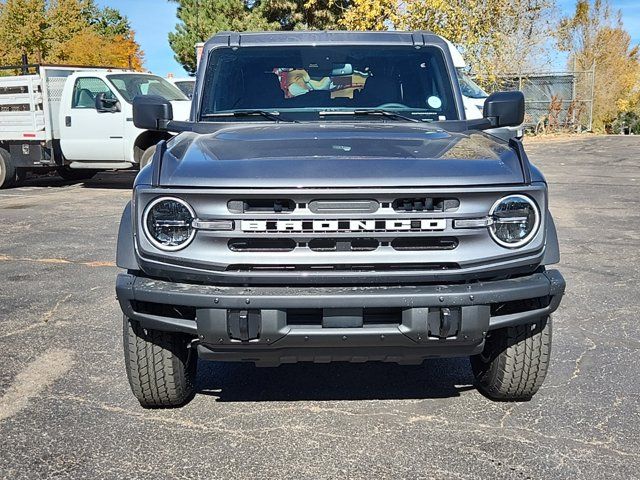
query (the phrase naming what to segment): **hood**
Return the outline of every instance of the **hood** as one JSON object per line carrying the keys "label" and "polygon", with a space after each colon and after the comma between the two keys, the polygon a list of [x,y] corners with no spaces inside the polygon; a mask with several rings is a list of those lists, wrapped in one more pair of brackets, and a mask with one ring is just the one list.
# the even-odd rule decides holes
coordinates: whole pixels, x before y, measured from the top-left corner
{"label": "hood", "polygon": [[250,188],[263,187],[386,187],[461,186],[523,183],[523,176],[519,160],[514,151],[505,144],[479,132],[460,134],[443,131],[420,124],[368,123],[305,123],[233,125],[209,134],[183,133],[171,140],[161,166],[160,182],[164,186]]}

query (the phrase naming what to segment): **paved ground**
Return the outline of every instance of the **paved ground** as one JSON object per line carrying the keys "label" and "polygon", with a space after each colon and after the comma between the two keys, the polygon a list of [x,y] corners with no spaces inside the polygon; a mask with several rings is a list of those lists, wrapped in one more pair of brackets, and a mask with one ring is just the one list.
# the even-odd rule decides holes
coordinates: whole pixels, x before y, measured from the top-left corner
{"label": "paved ground", "polygon": [[351,365],[299,365],[260,370],[248,365],[200,364],[197,397],[185,408],[169,411],[144,411],[131,396],[123,368],[120,313],[114,297],[114,252],[119,215],[130,194],[131,175],[104,174],[87,184],[68,184],[52,178],[28,181],[26,187],[0,192],[0,458],[0,478],[295,478],[640,478],[640,306],[640,138],[617,137],[531,143],[531,158],[544,170],[551,185],[551,205],[559,228],[568,293],[555,320],[553,365],[543,389],[531,402],[515,404],[492,403],[474,390],[467,360],[431,361],[417,368],[382,364]]}

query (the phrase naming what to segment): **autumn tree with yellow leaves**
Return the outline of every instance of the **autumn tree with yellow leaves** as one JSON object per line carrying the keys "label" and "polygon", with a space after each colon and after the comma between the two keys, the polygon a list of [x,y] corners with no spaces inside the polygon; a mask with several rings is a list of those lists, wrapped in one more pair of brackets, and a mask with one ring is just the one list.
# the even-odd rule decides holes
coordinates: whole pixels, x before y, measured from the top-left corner
{"label": "autumn tree with yellow leaves", "polygon": [[20,65],[23,53],[31,62],[57,64],[90,65],[101,65],[142,70],[143,54],[131,28],[128,19],[113,8],[99,8],[93,0],[0,0],[0,65]]}
{"label": "autumn tree with yellow leaves", "polygon": [[475,73],[490,80],[497,73],[517,73],[538,68],[551,57],[544,52],[549,47],[547,39],[552,35],[555,0],[512,0],[508,2],[501,0],[353,0],[339,22],[342,28],[353,30],[427,30],[447,38],[464,52],[467,61]]}
{"label": "autumn tree with yellow leaves", "polygon": [[[640,50],[638,45],[632,45],[630,36],[623,26],[620,12],[612,10],[607,0],[578,0],[573,15],[561,20],[559,32],[559,47],[569,53],[569,64],[579,70],[589,70],[594,68],[595,74],[593,89],[593,123],[596,130],[604,130],[622,114],[635,111],[636,115],[640,115]],[[579,89],[593,88],[589,85],[578,85]]]}

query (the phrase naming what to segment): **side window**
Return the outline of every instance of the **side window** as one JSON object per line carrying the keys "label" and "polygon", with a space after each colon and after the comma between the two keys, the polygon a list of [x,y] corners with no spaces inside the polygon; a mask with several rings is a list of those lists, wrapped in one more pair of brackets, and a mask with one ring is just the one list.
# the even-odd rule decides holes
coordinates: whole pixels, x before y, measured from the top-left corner
{"label": "side window", "polygon": [[90,77],[77,78],[74,86],[72,102],[72,108],[95,109],[95,99],[98,93],[104,93],[106,98],[111,99],[115,99],[116,97],[103,80],[98,78]]}

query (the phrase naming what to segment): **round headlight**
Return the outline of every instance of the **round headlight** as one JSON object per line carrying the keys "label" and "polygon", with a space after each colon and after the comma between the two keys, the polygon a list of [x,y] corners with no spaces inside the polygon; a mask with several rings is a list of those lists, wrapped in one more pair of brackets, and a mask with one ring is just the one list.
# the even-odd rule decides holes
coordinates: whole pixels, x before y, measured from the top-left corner
{"label": "round headlight", "polygon": [[184,201],[177,198],[163,197],[155,200],[148,205],[143,216],[143,225],[145,233],[152,244],[161,250],[170,251],[175,251],[187,246],[196,234],[192,224],[195,214],[192,208]]}
{"label": "round headlight", "polygon": [[492,220],[491,226],[489,227],[492,238],[500,245],[509,248],[514,248],[522,246],[529,242],[536,234],[540,224],[540,214],[537,206],[533,200],[527,196],[514,194],[502,198],[494,203],[489,213]]}

